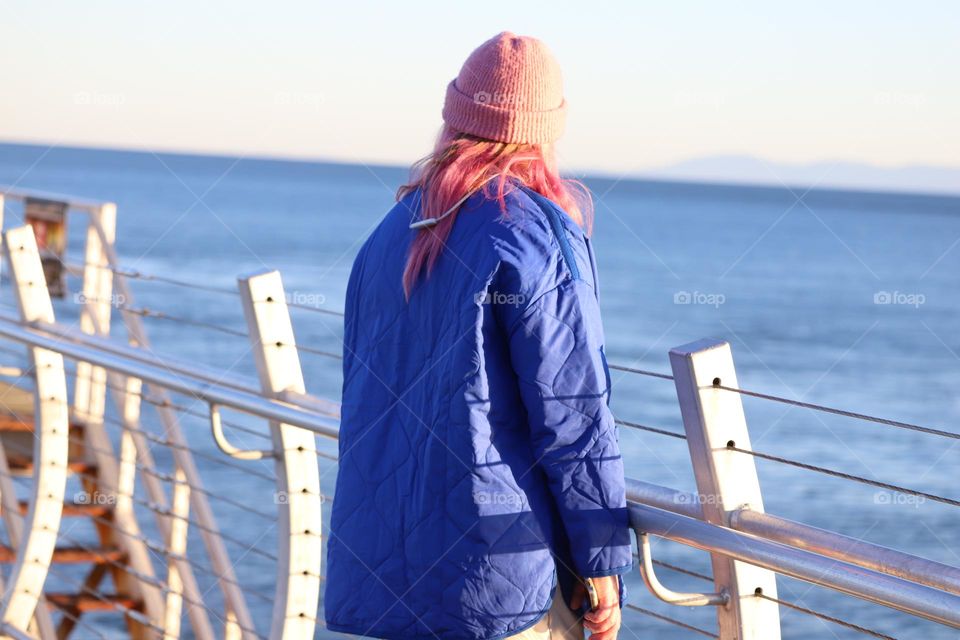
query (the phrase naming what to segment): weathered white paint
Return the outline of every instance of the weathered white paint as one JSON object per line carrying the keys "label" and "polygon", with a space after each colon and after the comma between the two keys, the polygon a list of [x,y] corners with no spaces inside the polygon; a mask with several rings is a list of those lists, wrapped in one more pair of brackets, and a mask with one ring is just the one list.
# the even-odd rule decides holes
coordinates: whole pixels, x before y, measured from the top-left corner
{"label": "weathered white paint", "polygon": [[[29,349],[30,362],[35,371],[36,381],[34,421],[33,477],[15,563],[11,571],[6,592],[0,604],[0,621],[22,630],[27,629],[37,608],[56,544],[62,513],[66,482],[69,444],[68,438],[69,410],[63,357],[59,353],[35,347]],[[7,262],[21,319],[27,322],[54,322],[54,314],[32,228],[24,226],[3,233]]]}
{"label": "weathered white paint", "polygon": [[[714,387],[715,382],[733,388],[738,386],[730,345],[724,341],[705,339],[670,350],[670,359],[704,520],[710,523],[727,526],[730,513],[747,505],[755,511],[763,512],[762,496],[753,457],[729,450],[728,443],[749,451],[751,445],[740,395]],[[773,598],[777,597],[775,573],[715,553],[711,555],[716,590],[726,589],[732,598],[727,606],[717,607],[720,640],[780,640],[779,608],[776,603],[756,596],[756,589]]]}
{"label": "weathered white paint", "polygon": [[[270,427],[276,456],[278,525],[278,576],[270,638],[296,639],[313,637],[320,594],[322,504],[315,436],[311,431],[287,424],[271,422]],[[275,398],[286,392],[305,393],[304,381],[285,294],[279,271],[267,271],[239,278],[239,287],[256,365],[264,394]]]}

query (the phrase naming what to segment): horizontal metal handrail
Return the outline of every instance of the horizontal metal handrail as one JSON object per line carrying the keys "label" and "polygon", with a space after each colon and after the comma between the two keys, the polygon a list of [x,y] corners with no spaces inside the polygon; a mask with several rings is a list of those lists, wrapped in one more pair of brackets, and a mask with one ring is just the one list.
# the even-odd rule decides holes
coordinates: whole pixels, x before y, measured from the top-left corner
{"label": "horizontal metal handrail", "polygon": [[851,563],[861,567],[960,595],[960,568],[912,555],[907,553],[773,515],[740,508],[730,514],[730,525],[733,529]]}
{"label": "horizontal metal handrail", "polygon": [[631,525],[637,533],[645,532],[747,563],[813,584],[844,593],[952,627],[960,629],[960,597],[946,592],[805,550],[779,543],[648,505],[632,502],[629,506]]}
{"label": "horizontal metal handrail", "polygon": [[260,394],[230,388],[198,379],[187,372],[174,372],[166,368],[51,337],[36,329],[13,321],[8,317],[0,315],[0,336],[32,346],[60,353],[68,358],[86,362],[125,375],[137,378],[170,390],[190,395],[210,403],[224,406],[280,423],[291,424],[330,438],[337,438],[339,433],[337,421],[291,405],[264,397]]}
{"label": "horizontal metal handrail", "polygon": [[[152,351],[142,349],[105,337],[87,333],[59,324],[41,323],[37,322],[29,325],[39,333],[43,334],[78,345],[105,351],[129,359],[139,361],[216,385],[228,387],[252,394],[261,394],[260,387],[253,378],[234,372],[218,370],[200,363],[180,361],[174,358],[162,357]],[[339,403],[308,394],[303,394],[289,390],[281,393],[277,399],[307,411],[313,411],[321,414],[335,416],[339,415]],[[17,318],[9,314],[0,313],[0,320],[21,324]]]}
{"label": "horizontal metal handrail", "polygon": [[[168,357],[162,357],[155,352],[134,346],[110,337],[86,333],[72,327],[61,324],[35,322],[28,325],[39,333],[44,334],[79,345],[108,352],[122,357],[144,362],[151,365],[163,367],[175,372],[182,373],[220,385],[251,393],[259,393],[259,387],[253,377],[233,371],[222,371],[202,363],[184,362]],[[0,320],[11,322],[20,322],[12,314],[0,313]]]}
{"label": "horizontal metal handrail", "polygon": [[[957,569],[914,556],[766,514],[735,512],[729,528],[703,522],[699,496],[628,478],[627,487],[632,527],[636,530],[670,539],[947,625],[960,629],[960,598],[955,594]],[[111,349],[103,348],[104,339],[92,339],[85,345],[58,329],[53,335],[48,327],[28,326],[14,318],[0,315],[0,336],[28,345],[57,352],[68,358],[83,361],[175,391],[273,421],[294,425],[334,439],[339,435],[338,420],[319,415],[313,406],[308,409],[263,396],[260,392],[217,383],[182,366],[170,369],[171,362],[115,343]]]}
{"label": "horizontal metal handrail", "polygon": [[[746,509],[739,509],[730,514],[730,528],[762,538],[812,552],[881,573],[945,591],[960,596],[960,568],[916,556],[900,551],[773,515]],[[627,492],[629,500],[696,519],[702,519],[700,505],[701,497],[696,494],[668,488],[634,479],[627,479]]]}

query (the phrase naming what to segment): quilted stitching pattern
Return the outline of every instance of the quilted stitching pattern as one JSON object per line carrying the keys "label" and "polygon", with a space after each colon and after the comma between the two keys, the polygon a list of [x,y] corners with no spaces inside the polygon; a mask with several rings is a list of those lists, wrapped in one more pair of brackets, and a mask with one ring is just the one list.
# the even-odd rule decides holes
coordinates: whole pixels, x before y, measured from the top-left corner
{"label": "quilted stitching pattern", "polygon": [[[568,584],[573,572],[587,577],[620,573],[631,567],[622,465],[615,426],[608,408],[609,392],[592,254],[577,226],[551,203],[517,188],[508,197],[507,211],[477,194],[465,204],[432,276],[418,285],[409,302],[404,300],[400,281],[407,248],[414,233],[407,228],[414,195],[390,211],[359,252],[348,286],[339,472],[328,553],[325,611],[329,629],[375,637],[491,639],[511,635],[535,623],[549,608],[557,579]],[[566,251],[556,234],[565,233]]]}

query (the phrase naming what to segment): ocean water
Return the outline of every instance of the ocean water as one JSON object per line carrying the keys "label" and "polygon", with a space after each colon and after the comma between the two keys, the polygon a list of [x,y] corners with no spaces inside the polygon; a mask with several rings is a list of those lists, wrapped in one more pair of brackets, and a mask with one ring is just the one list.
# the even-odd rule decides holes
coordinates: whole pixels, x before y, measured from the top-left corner
{"label": "ocean water", "polygon": [[[960,433],[960,199],[950,197],[670,183],[587,177],[597,201],[594,240],[600,269],[601,299],[610,362],[668,373],[668,349],[705,336],[730,341],[742,388]],[[118,202],[118,251],[126,268],[216,287],[234,287],[237,275],[267,268],[279,269],[292,299],[324,310],[341,310],[348,272],[359,245],[389,206],[406,170],[400,168],[7,145],[0,145],[0,183]],[[959,499],[960,447],[952,440],[747,397],[743,401],[755,450],[950,498]],[[757,460],[766,511],[947,563],[960,566],[960,513],[954,507],[769,461]],[[277,533],[269,521],[213,499],[241,584],[258,595],[248,600],[261,634],[268,629]],[[779,597],[898,638],[956,638],[956,631],[792,580],[779,578]],[[255,372],[246,340],[221,331],[170,319],[146,319],[155,350],[251,377]],[[137,305],[192,322],[242,330],[245,326],[237,297],[141,279],[133,282]],[[684,441],[624,427],[620,438],[629,476],[690,491],[695,485]],[[619,418],[670,430],[682,430],[672,382],[614,370],[612,407]],[[265,462],[230,467],[198,459],[206,488],[265,513],[275,506]],[[299,345],[338,353],[343,324],[334,316],[295,308],[294,323]],[[667,606],[651,597],[635,572],[628,579],[631,603],[705,629],[714,629],[713,611]],[[784,639],[860,637],[855,631],[787,609],[781,610]],[[305,351],[301,357],[309,391],[337,398],[340,381],[339,361]],[[621,638],[695,638],[693,632],[635,612],[627,612]],[[668,541],[654,544],[655,557],[709,574],[708,555]],[[193,447],[217,459],[204,418],[184,415],[183,426]],[[709,584],[662,569],[660,578],[675,590],[705,590]],[[71,216],[68,261],[81,262],[82,215]],[[84,617],[110,637],[122,633],[116,614]],[[70,323],[79,308],[70,294],[55,305],[58,319]],[[215,605],[221,596],[206,574],[197,573],[207,601]],[[332,494],[336,465],[321,458],[324,490]],[[195,526],[189,544],[199,566],[208,564]],[[140,505],[145,535],[157,536],[150,514]],[[5,226],[18,225],[19,205],[8,204]],[[170,466],[169,450],[154,446],[158,466]],[[236,442],[254,446],[258,437],[235,431]],[[71,523],[72,536],[92,538],[93,532]],[[202,415],[207,407],[186,397],[182,402]],[[11,305],[9,283],[3,283],[0,304]],[[230,418],[263,432],[264,426],[232,414]],[[148,410],[145,421],[156,429],[156,418]]]}

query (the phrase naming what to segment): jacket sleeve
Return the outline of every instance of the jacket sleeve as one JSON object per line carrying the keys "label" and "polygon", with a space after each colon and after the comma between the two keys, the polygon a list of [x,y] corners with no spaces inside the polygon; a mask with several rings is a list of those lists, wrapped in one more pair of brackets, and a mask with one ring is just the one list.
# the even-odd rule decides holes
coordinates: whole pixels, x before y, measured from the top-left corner
{"label": "jacket sleeve", "polygon": [[545,473],[569,539],[575,571],[583,577],[596,577],[623,573],[630,569],[632,560],[625,495],[624,472],[616,427],[608,406],[610,380],[603,349],[603,334],[597,298],[590,284],[578,278],[567,278],[522,309],[515,310],[508,330],[511,361],[519,380],[521,395],[528,417],[535,459]]}

